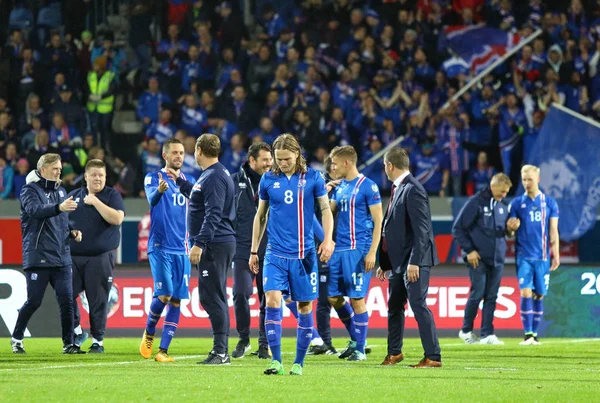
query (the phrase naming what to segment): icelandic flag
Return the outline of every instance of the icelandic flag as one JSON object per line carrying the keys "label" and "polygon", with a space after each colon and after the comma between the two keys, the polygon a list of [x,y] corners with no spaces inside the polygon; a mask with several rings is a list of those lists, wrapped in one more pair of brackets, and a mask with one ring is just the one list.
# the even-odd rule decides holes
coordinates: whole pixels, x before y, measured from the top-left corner
{"label": "icelandic flag", "polygon": [[545,119],[539,135],[534,145],[528,162],[540,168],[540,190],[555,200],[560,208],[559,227],[560,239],[570,241],[578,239],[595,225],[600,199],[600,165],[598,158],[600,147],[600,124],[561,105],[553,104]]}
{"label": "icelandic flag", "polygon": [[444,29],[444,33],[438,46],[442,48],[445,47],[449,48],[467,63],[475,74],[479,73],[489,66],[519,43],[521,38],[517,35],[498,29],[479,24],[472,26],[450,26]]}

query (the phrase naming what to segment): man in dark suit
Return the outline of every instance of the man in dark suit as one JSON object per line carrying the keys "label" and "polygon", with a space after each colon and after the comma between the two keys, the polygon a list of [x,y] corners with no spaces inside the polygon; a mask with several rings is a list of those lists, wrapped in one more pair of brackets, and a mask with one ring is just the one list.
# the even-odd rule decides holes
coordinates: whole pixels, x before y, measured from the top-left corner
{"label": "man in dark suit", "polygon": [[393,148],[384,155],[385,172],[389,180],[393,182],[391,196],[384,220],[380,257],[381,266],[377,272],[377,277],[383,282],[389,270],[388,331],[388,354],[381,365],[393,365],[403,360],[402,348],[405,323],[405,306],[408,299],[414,313],[425,354],[423,359],[417,364],[410,367],[441,367],[441,353],[433,316],[426,303],[428,291],[431,267],[439,263],[434,242],[428,196],[422,185],[409,172],[409,157],[405,150],[398,148]]}

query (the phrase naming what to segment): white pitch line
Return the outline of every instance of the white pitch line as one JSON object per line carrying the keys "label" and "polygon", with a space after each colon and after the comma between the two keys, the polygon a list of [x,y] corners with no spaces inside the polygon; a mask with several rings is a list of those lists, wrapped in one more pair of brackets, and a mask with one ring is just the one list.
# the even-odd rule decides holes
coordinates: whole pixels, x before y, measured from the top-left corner
{"label": "white pitch line", "polygon": [[[547,344],[560,344],[577,343],[600,342],[600,338],[590,338],[586,339],[571,339],[567,340],[549,341],[542,341],[541,343],[542,345]],[[450,343],[448,344],[442,344],[440,345],[444,347],[457,346],[463,346],[470,345],[466,343]],[[475,344],[471,344],[472,345],[483,345],[478,343],[473,343]],[[513,344],[504,344],[510,346]]]}
{"label": "white pitch line", "polygon": [[516,368],[485,368],[469,367],[465,367],[462,369],[466,370],[470,370],[487,371],[518,371],[518,369]]}
{"label": "white pitch line", "polygon": [[[26,371],[36,370],[55,369],[72,368],[87,367],[104,366],[121,365],[125,365],[148,362],[154,360],[139,360],[135,361],[108,362],[88,363],[72,364],[62,365],[42,366],[36,367],[36,366],[24,368],[20,368],[0,369],[0,372],[19,371],[28,370]],[[194,355],[190,356],[173,357],[177,360],[195,359],[197,358],[204,357],[207,355]]]}

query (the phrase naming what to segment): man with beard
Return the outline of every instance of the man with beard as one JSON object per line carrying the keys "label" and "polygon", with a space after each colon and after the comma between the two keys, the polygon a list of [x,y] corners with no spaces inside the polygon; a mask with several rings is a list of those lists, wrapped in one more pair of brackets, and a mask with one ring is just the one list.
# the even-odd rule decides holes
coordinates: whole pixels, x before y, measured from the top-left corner
{"label": "man with beard", "polygon": [[185,175],[181,171],[184,158],[184,147],[180,140],[171,137],[164,143],[162,156],[166,163],[166,167],[156,172],[148,173],[144,181],[144,189],[150,205],[151,218],[150,231],[148,242],[148,255],[154,282],[154,292],[146,326],[140,346],[140,354],[146,359],[151,357],[156,326],[165,307],[169,305],[164,321],[161,342],[154,361],[163,362],[174,362],[173,358],[168,355],[168,348],[177,328],[180,316],[180,300],[189,298],[189,281],[191,266],[188,257],[189,247],[186,223],[187,207],[187,199],[175,182],[168,177],[167,170],[173,170],[178,177],[192,182],[196,179]]}
{"label": "man with beard", "polygon": [[77,304],[77,298],[83,290],[86,294],[90,319],[90,328],[93,340],[89,353],[104,353],[103,341],[107,318],[107,306],[109,294],[112,288],[113,272],[116,261],[116,251],[120,242],[120,228],[125,215],[125,209],[122,197],[115,189],[106,186],[106,166],[104,162],[98,159],[91,159],[86,164],[84,176],[87,186],[72,191],[69,195],[80,207],[69,213],[69,219],[73,225],[89,234],[84,240],[78,243],[71,241],[71,251],[73,266],[74,331],[75,335],[74,344],[80,346],[89,336],[83,332],[80,323],[80,316]]}

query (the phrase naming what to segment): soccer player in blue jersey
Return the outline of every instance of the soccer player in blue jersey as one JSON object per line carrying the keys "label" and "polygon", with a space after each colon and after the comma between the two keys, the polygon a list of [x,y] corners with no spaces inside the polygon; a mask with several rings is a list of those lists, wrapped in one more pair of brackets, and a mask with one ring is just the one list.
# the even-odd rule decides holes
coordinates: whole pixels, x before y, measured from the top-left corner
{"label": "soccer player in blue jersey", "polygon": [[[316,254],[320,254],[321,261],[328,261],[333,251],[333,218],[330,210],[325,181],[319,172],[311,168],[307,168],[298,141],[290,134],[282,134],[273,142],[274,162],[273,169],[263,175],[259,188],[259,205],[254,221],[251,254],[248,266],[258,273],[258,249],[265,227],[268,231],[268,241],[263,270],[263,279],[266,302],[265,328],[273,359],[264,373],[268,375],[283,375],[284,371],[281,355],[281,309],[282,291],[289,292],[292,299],[298,303],[298,321],[296,358],[290,372],[293,375],[302,375],[304,360],[311,340],[313,327],[312,302],[318,295],[318,267]],[[325,236],[316,253],[312,226],[315,208],[321,208]],[[319,205],[315,207],[315,197]]]}
{"label": "soccer player in blue jersey", "polygon": [[[367,294],[381,236],[383,217],[379,188],[374,182],[358,172],[357,165],[357,153],[352,146],[335,147],[331,153],[331,170],[335,177],[341,179],[330,202],[331,209],[334,215],[338,211],[335,250],[329,263],[329,300],[350,334],[351,340],[346,349],[338,357],[352,361],[366,361],[365,348],[369,319],[364,298]],[[352,305],[345,301],[344,296],[349,297]]]}
{"label": "soccer player in blue jersey", "polygon": [[151,357],[156,325],[165,307],[169,305],[164,322],[160,347],[154,359],[159,362],[171,362],[175,360],[168,355],[168,348],[177,328],[180,316],[180,300],[189,298],[189,281],[191,266],[188,257],[189,249],[186,217],[188,201],[173,180],[169,179],[166,169],[172,169],[186,181],[194,182],[195,178],[187,176],[180,172],[184,157],[184,147],[180,140],[172,138],[165,142],[162,155],[166,162],[166,167],[159,171],[147,174],[144,183],[146,195],[150,205],[151,215],[150,232],[148,242],[148,255],[154,282],[154,297],[150,306],[147,323],[140,346],[140,354],[146,359]]}
{"label": "soccer player in blue jersey", "polygon": [[516,232],[516,259],[517,275],[521,292],[521,317],[525,333],[525,339],[519,344],[524,345],[540,344],[537,335],[538,329],[543,313],[543,298],[548,289],[550,272],[555,270],[560,266],[558,225],[559,209],[555,201],[539,190],[540,172],[538,167],[531,165],[524,165],[521,170],[522,183],[526,193],[512,200],[509,206],[509,220],[518,220],[519,227]]}

